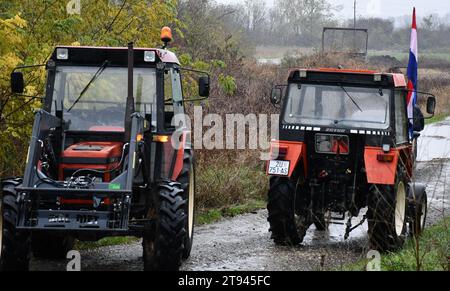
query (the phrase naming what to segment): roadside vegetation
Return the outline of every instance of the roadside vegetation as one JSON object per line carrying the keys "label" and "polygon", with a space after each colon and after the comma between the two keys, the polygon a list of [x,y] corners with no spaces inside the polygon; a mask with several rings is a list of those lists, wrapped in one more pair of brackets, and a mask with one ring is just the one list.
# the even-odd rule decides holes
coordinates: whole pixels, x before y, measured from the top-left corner
{"label": "roadside vegetation", "polygon": [[86,250],[109,246],[123,245],[127,245],[135,243],[139,241],[140,239],[133,237],[108,237],[95,242],[83,242],[77,241],[75,244],[74,249],[79,250]]}
{"label": "roadside vegetation", "polygon": [[[410,239],[401,251],[394,253],[390,253],[382,256],[381,261],[381,271],[450,271],[450,219],[448,218],[438,224],[425,230],[418,242],[414,239]],[[365,271],[368,260],[362,260],[354,264],[347,265],[336,270],[340,271]]]}

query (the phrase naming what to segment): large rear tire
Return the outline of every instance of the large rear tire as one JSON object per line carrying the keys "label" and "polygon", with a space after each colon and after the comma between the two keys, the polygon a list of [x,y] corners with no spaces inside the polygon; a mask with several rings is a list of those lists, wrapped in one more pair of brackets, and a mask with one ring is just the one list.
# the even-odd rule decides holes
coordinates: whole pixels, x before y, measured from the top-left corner
{"label": "large rear tire", "polygon": [[144,236],[143,245],[144,271],[177,271],[181,266],[184,248],[184,244],[187,236],[186,223],[187,216],[185,210],[187,201],[184,198],[184,193],[181,184],[169,181],[163,181],[158,188],[158,195],[154,205],[155,209],[150,209],[148,216],[155,219],[152,229],[148,230]]}
{"label": "large rear tire", "polygon": [[384,252],[395,251],[403,247],[406,238],[407,206],[407,189],[406,174],[402,168],[397,171],[395,186],[374,185],[369,200],[368,225],[369,223],[369,238],[372,248]]}
{"label": "large rear tire", "polygon": [[5,271],[29,271],[30,251],[30,237],[29,233],[17,231],[16,226],[18,219],[18,214],[19,208],[17,204],[17,191],[14,189],[22,183],[22,179],[19,178],[15,179],[9,179],[2,182],[2,201],[0,209],[0,224],[1,228],[0,239],[0,270]]}
{"label": "large rear tire", "polygon": [[272,238],[276,244],[281,245],[292,245],[292,246],[300,244],[302,240],[297,230],[297,224],[295,214],[295,200],[296,184],[287,178],[276,177],[272,177],[270,183],[270,189],[268,195],[268,206],[267,206],[269,214],[268,220],[270,225],[270,230],[272,234]]}
{"label": "large rear tire", "polygon": [[66,236],[59,236],[46,233],[33,233],[31,241],[31,247],[33,255],[37,258],[44,259],[65,259],[69,251],[73,250],[75,241],[74,237]]}

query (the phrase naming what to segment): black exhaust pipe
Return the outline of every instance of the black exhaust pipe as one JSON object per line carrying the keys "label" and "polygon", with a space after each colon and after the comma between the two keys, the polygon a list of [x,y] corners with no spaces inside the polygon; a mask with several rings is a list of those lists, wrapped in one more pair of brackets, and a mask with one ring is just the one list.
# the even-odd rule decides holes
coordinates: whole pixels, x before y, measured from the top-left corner
{"label": "black exhaust pipe", "polygon": [[132,116],[133,113],[135,113],[134,87],[134,45],[132,42],[128,44],[128,85],[126,106],[125,123],[125,143],[130,142],[131,138]]}

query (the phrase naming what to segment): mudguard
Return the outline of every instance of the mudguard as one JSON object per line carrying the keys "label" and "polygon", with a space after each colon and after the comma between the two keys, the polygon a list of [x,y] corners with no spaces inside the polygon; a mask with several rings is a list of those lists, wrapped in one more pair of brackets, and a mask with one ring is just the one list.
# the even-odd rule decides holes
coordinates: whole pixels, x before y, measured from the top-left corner
{"label": "mudguard", "polygon": [[395,156],[391,162],[383,162],[378,160],[378,156],[385,154],[382,148],[372,147],[366,147],[364,155],[366,173],[367,175],[367,179],[369,184],[389,185],[394,185],[395,183],[397,169],[399,158],[399,153],[397,149],[392,149],[389,154]]}
{"label": "mudguard", "polygon": [[424,195],[426,195],[426,185],[421,183],[409,183],[408,192],[408,199],[410,204],[418,201],[422,201],[423,194]]}
{"label": "mudguard", "polygon": [[[270,155],[272,160],[276,160],[279,159],[285,161],[290,161],[290,167],[288,177],[292,177],[293,173],[302,159],[304,168],[304,174],[306,178],[307,172],[306,145],[302,142],[280,141],[272,141],[271,144]],[[270,160],[268,161],[267,166],[268,168]],[[282,151],[282,156],[279,155]]]}
{"label": "mudguard", "polygon": [[172,176],[171,174],[171,179],[172,181],[176,181],[181,173],[184,163],[184,156],[185,150],[190,148],[190,140],[191,132],[189,131],[183,131],[182,134],[181,141],[178,145],[178,149],[176,151],[176,158],[174,166]]}

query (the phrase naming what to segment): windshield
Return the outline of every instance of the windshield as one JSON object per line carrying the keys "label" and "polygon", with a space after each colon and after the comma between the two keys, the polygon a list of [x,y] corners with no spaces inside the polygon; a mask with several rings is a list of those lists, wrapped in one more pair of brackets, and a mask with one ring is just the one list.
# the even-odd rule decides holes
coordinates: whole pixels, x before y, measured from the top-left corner
{"label": "windshield", "polygon": [[[107,67],[103,69],[99,67],[58,67],[56,74],[53,99],[59,109],[63,105],[64,113],[64,119],[68,127],[67,130],[76,131],[124,131],[125,110],[127,95],[128,72],[127,68],[117,68]],[[145,68],[136,68],[134,71],[134,94],[136,105],[136,111],[146,114],[151,114],[155,108],[156,98],[156,73],[154,69]]]}
{"label": "windshield", "polygon": [[386,89],[354,87],[295,84],[290,84],[287,105],[284,117],[285,123],[324,126],[342,126],[356,128],[362,128],[385,129],[389,128],[389,99],[391,91]]}

